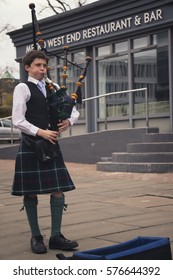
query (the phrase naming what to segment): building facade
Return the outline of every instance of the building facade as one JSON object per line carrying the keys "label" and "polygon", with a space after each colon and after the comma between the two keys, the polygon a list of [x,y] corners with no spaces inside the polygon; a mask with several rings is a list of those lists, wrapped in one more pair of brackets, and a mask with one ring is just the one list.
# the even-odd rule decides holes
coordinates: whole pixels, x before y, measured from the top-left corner
{"label": "building facade", "polygon": [[[63,82],[61,77],[62,71],[64,46],[68,46],[69,50],[68,59],[73,62],[83,67],[87,56],[92,57],[92,61],[88,68],[87,76],[83,84],[82,91],[84,102],[77,107],[80,112],[80,118],[78,122],[71,131],[71,135],[78,135],[90,132],[117,129],[136,128],[149,126],[150,127],[158,127],[161,132],[173,132],[173,50],[172,46],[173,38],[173,0],[101,0],[94,3],[54,16],[38,21],[44,42],[44,46],[47,51],[51,53],[49,63],[52,80],[60,84]],[[22,65],[22,59],[25,54],[33,48],[33,40],[32,23],[24,26],[20,29],[9,33],[13,43],[16,48],[16,59],[20,65],[20,76],[22,81],[27,77]],[[73,65],[69,64],[67,73],[68,75],[67,81],[68,91],[70,93],[75,91],[75,84],[79,78],[81,70]],[[91,98],[115,92],[118,93],[104,97],[93,99]]]}

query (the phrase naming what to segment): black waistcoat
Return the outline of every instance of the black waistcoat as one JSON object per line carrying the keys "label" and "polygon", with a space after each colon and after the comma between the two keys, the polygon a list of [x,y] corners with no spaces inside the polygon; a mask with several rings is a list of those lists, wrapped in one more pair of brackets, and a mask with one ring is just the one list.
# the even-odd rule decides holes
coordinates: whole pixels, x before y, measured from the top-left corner
{"label": "black waistcoat", "polygon": [[30,90],[31,94],[31,96],[29,100],[26,105],[27,105],[26,118],[27,121],[38,127],[43,129],[47,129],[49,124],[49,105],[47,99],[48,98],[45,98],[43,94],[34,83],[27,81],[26,83]]}

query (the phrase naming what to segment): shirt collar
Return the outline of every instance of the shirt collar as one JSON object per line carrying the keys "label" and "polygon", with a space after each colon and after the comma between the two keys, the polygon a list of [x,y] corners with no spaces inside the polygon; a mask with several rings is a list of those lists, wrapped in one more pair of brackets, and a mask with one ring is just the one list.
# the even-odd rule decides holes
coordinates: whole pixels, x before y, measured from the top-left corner
{"label": "shirt collar", "polygon": [[[29,81],[37,85],[39,80],[36,79],[30,76],[28,76],[28,81]],[[45,80],[43,78],[42,82],[45,84]]]}

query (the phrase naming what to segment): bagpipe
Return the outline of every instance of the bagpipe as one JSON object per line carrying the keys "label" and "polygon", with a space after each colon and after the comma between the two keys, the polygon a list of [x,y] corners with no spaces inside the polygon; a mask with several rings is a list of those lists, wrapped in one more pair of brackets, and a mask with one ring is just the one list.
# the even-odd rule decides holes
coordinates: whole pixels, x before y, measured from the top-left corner
{"label": "bagpipe", "polygon": [[[81,89],[82,85],[82,81],[86,76],[88,67],[92,59],[89,55],[86,58],[85,65],[86,66],[82,67],[68,60],[67,56],[68,56],[69,47],[64,45],[64,56],[63,58],[53,53],[46,50],[42,36],[36,16],[35,9],[35,5],[36,4],[32,3],[28,5],[31,10],[32,19],[33,37],[33,45],[35,50],[39,49],[44,52],[46,56],[55,56],[63,60],[63,72],[61,77],[63,81],[59,89],[56,84],[52,82],[50,75],[50,67],[47,68],[47,76],[45,77],[45,81],[48,87],[48,93],[47,98],[49,103],[50,113],[50,121],[52,130],[57,130],[57,124],[61,121],[70,118],[73,108],[77,104],[82,104],[82,94]],[[73,93],[70,95],[67,94],[67,90],[66,81],[68,76],[67,73],[68,67],[68,63],[80,68],[81,72],[79,79],[76,83],[76,87]]]}

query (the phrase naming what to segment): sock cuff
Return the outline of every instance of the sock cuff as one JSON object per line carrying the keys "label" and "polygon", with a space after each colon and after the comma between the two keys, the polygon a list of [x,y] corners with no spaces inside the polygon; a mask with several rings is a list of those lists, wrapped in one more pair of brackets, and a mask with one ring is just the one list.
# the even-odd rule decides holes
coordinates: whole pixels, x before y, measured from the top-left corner
{"label": "sock cuff", "polygon": [[27,207],[33,207],[38,205],[38,199],[39,198],[35,197],[24,196],[24,206]]}
{"label": "sock cuff", "polygon": [[59,197],[52,195],[50,197],[50,204],[54,206],[64,206],[65,198],[64,194],[60,197]]}

